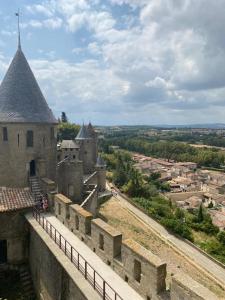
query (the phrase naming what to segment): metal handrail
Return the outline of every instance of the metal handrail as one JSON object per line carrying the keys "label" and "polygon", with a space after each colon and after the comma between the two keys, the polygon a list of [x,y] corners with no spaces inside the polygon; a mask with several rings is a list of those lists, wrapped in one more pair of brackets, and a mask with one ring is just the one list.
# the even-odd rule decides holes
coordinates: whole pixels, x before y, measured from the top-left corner
{"label": "metal handrail", "polygon": [[104,300],[123,300],[117,293],[102,277],[86,260],[70,243],[66,240],[54,226],[42,215],[40,213],[37,209],[33,209],[33,216],[51,238],[59,247],[70,260],[73,264],[80,272],[85,278],[89,282],[102,298]]}

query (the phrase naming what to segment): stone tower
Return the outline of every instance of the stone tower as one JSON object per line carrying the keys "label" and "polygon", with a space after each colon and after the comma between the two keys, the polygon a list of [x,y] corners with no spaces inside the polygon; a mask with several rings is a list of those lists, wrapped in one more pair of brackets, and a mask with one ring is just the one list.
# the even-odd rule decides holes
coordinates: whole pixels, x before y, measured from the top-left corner
{"label": "stone tower", "polygon": [[106,188],[106,164],[102,157],[99,155],[97,159],[96,167],[98,182],[98,187],[99,191],[104,191]]}
{"label": "stone tower", "polygon": [[79,159],[83,162],[83,166],[84,174],[89,174],[93,172],[94,171],[97,158],[97,139],[95,135],[94,129],[84,125],[82,125],[78,134],[76,138],[76,143],[79,144],[80,148]]}
{"label": "stone tower", "polygon": [[0,186],[17,187],[23,187],[28,186],[29,176],[34,176],[47,177],[54,180],[56,173],[56,128],[57,122],[52,112],[49,108],[29,65],[23,53],[19,42],[18,49],[0,86],[0,179]]}

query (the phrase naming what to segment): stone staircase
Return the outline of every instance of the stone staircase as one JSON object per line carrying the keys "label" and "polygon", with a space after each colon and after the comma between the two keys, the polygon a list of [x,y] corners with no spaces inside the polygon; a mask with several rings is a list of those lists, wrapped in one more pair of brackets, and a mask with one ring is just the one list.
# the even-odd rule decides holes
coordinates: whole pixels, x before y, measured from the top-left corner
{"label": "stone staircase", "polygon": [[41,197],[42,197],[42,193],[39,180],[38,178],[34,176],[35,177],[30,177],[29,182],[30,180],[30,185],[32,193],[34,196],[36,202],[39,203],[40,203]]}
{"label": "stone staircase", "polygon": [[23,291],[25,299],[30,300],[34,300],[36,299],[34,291],[33,284],[31,276],[29,269],[29,267],[25,265],[22,265],[19,270],[20,277],[22,288],[23,286]]}

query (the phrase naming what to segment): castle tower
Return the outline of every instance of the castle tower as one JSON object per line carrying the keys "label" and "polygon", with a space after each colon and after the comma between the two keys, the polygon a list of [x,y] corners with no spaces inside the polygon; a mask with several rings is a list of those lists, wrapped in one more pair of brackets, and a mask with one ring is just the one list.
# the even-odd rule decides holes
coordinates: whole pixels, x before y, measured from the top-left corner
{"label": "castle tower", "polygon": [[83,163],[84,174],[89,174],[93,172],[95,168],[96,160],[96,154],[97,156],[96,150],[97,148],[96,143],[97,145],[96,139],[93,135],[93,132],[89,132],[91,131],[83,124],[81,127],[79,132],[76,138],[76,141],[80,148],[79,158]]}
{"label": "castle tower", "polygon": [[98,181],[98,187],[99,191],[104,191],[106,188],[106,164],[102,157],[99,155],[97,159],[96,166],[97,175]]}
{"label": "castle tower", "polygon": [[28,182],[29,176],[34,176],[47,177],[54,180],[56,173],[56,126],[57,122],[52,112],[49,108],[29,65],[22,51],[19,39],[18,49],[0,86],[0,179],[0,186],[17,187],[23,187],[28,186]]}

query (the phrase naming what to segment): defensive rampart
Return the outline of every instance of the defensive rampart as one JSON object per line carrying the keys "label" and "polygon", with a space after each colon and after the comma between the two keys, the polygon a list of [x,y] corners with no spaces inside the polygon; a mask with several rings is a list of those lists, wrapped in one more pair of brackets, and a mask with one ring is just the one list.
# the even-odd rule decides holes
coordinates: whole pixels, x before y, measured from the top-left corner
{"label": "defensive rampart", "polygon": [[95,219],[92,214],[77,204],[73,204],[68,198],[57,193],[54,198],[54,202],[53,211],[56,217],[87,245],[108,265],[117,273],[145,299],[149,300],[160,299],[167,299],[176,300],[180,299],[187,300],[195,299],[200,300],[207,300],[218,299],[215,295],[185,274],[173,277],[169,291],[166,290],[166,263],[161,261],[161,259],[142,246],[131,239],[123,240],[121,233],[99,218]]}

